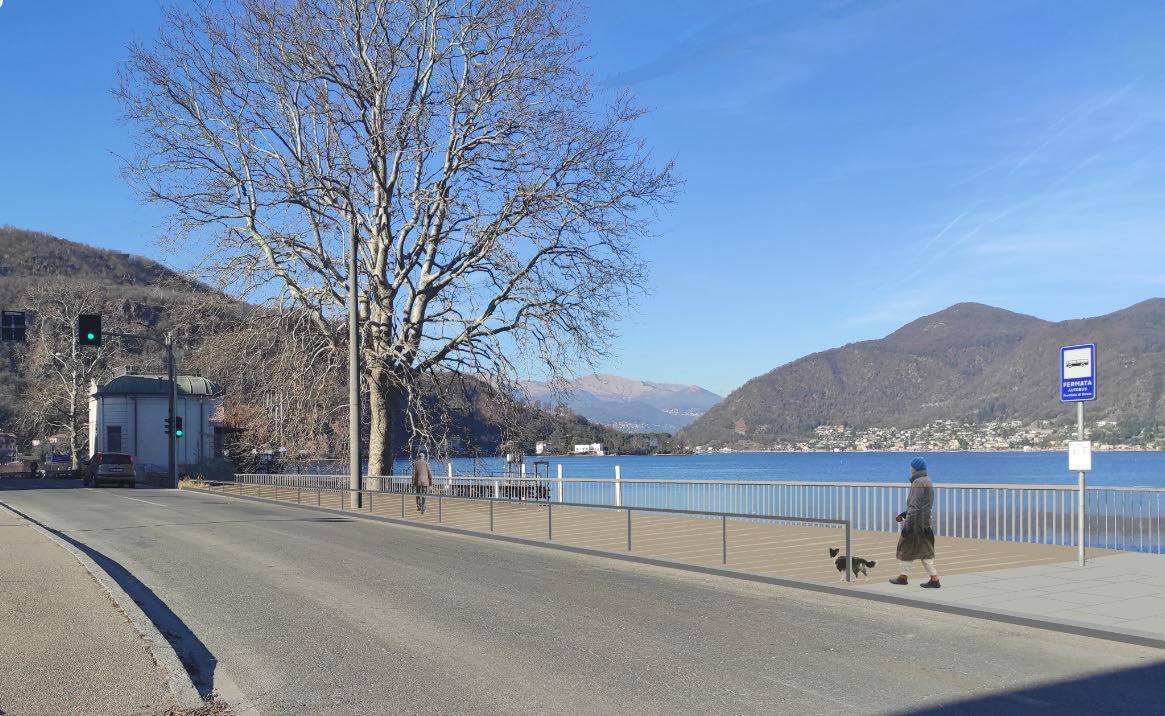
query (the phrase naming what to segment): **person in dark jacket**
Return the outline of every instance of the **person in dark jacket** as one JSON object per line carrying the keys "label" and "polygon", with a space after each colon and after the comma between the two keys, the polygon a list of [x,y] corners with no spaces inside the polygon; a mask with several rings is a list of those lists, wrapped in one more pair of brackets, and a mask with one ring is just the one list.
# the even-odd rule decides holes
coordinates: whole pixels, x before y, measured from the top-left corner
{"label": "person in dark jacket", "polygon": [[926,461],[919,456],[910,462],[910,488],[905,511],[896,516],[896,521],[902,524],[896,552],[900,565],[900,575],[889,580],[894,585],[908,585],[908,577],[913,560],[920,560],[930,579],[920,585],[924,588],[940,588],[941,584],[935,564],[935,540],[932,525],[932,512],[934,501],[934,487],[928,476]]}
{"label": "person in dark jacket", "polygon": [[432,483],[432,476],[430,468],[426,460],[426,453],[421,452],[413,462],[412,483],[414,490],[417,494],[416,499],[416,506],[418,511],[423,515],[425,511],[426,503],[426,494]]}

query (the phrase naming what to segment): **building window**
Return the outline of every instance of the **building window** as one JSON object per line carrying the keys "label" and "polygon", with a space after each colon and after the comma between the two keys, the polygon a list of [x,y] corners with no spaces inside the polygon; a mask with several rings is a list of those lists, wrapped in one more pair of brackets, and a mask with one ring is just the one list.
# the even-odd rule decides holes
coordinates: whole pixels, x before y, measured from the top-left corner
{"label": "building window", "polygon": [[122,426],[106,426],[106,439],[105,452],[117,453],[122,452]]}

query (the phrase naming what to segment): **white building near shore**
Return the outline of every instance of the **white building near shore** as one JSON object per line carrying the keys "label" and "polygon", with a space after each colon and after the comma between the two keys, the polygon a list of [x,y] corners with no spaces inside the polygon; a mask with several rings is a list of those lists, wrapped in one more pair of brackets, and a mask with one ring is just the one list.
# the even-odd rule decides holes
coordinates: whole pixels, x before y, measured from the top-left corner
{"label": "white building near shore", "polygon": [[[165,432],[170,384],[167,376],[149,375],[122,375],[103,385],[94,385],[91,393],[89,413],[90,455],[99,452],[120,452],[134,455],[139,476],[147,472],[165,472],[167,463],[168,437]],[[222,397],[219,387],[205,378],[194,376],[178,376],[175,415],[182,417],[184,436],[177,439],[177,461],[179,465],[190,464],[222,454]]]}
{"label": "white building near shore", "polygon": [[573,454],[578,455],[592,455],[601,456],[605,455],[604,449],[602,443],[594,443],[590,444],[575,444],[573,447]]}

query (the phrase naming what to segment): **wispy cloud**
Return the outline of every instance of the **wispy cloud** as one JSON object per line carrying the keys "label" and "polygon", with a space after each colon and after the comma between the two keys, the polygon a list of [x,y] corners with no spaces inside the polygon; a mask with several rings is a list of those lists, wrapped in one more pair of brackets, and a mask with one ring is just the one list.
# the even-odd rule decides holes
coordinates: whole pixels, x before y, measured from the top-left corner
{"label": "wispy cloud", "polygon": [[1109,94],[1088,100],[1075,108],[1051,125],[1045,133],[1045,138],[1041,141],[1030,151],[1021,157],[1010,169],[1008,176],[1021,169],[1054,143],[1083,123],[1090,117],[1100,111],[1116,103],[1130,92],[1136,85],[1136,81],[1128,83]]}
{"label": "wispy cloud", "polygon": [[654,58],[608,77],[603,83],[607,87],[629,86],[668,76],[706,65],[715,58],[730,55],[746,62],[761,55],[768,70],[785,78],[779,85],[811,74],[810,68],[824,56],[846,52],[863,42],[868,35],[865,27],[886,8],[893,7],[894,3],[867,4],[849,0],[828,4],[806,15],[799,5],[775,0],[767,0],[743,8],[726,11],[706,23],[694,26],[679,35],[669,47]]}

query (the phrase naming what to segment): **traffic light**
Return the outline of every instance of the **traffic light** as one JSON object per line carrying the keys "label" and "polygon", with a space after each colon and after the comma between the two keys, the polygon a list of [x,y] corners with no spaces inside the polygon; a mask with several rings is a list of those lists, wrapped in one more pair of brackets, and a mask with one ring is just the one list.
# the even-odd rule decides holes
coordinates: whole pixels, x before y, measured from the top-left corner
{"label": "traffic light", "polygon": [[175,418],[176,424],[174,433],[176,438],[180,438],[184,436],[183,422],[183,418],[179,416]]}
{"label": "traffic light", "polygon": [[102,344],[101,316],[97,314],[81,314],[78,318],[78,343],[82,346],[92,346],[97,347]]}
{"label": "traffic light", "polygon": [[26,314],[22,311],[4,311],[0,313],[0,340],[6,341],[23,342],[26,340]]}
{"label": "traffic light", "polygon": [[168,417],[164,419],[164,433],[169,436],[171,432],[171,421]]}

